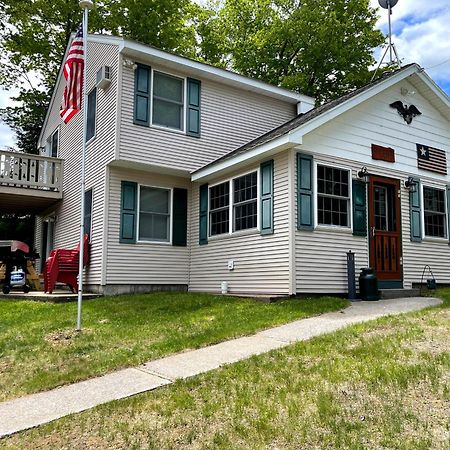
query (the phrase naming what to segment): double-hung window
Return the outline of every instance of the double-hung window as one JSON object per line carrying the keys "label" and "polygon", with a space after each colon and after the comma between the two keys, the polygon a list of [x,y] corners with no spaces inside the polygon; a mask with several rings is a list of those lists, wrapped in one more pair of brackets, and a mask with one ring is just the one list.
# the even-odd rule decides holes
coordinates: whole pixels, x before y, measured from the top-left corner
{"label": "double-hung window", "polygon": [[349,227],[350,221],[349,213],[350,209],[350,190],[349,186],[350,176],[349,170],[342,169],[321,165],[317,165],[317,216],[318,224],[323,225],[339,226],[344,227]]}
{"label": "double-hung window", "polygon": [[210,227],[209,234],[212,236],[257,228],[258,218],[257,201],[258,203],[258,171],[254,172],[235,178],[209,188],[209,221]]}
{"label": "double-hung window", "polygon": [[140,186],[139,195],[139,216],[138,239],[142,241],[170,242],[170,227],[171,205],[171,189],[145,186]]}
{"label": "double-hung window", "polygon": [[153,72],[153,95],[152,100],[153,104],[152,111],[152,123],[156,125],[184,131],[184,80],[181,78],[155,71]]}
{"label": "double-hung window", "polygon": [[425,236],[445,238],[447,236],[446,213],[446,207],[445,190],[424,186],[423,189],[424,220]]}

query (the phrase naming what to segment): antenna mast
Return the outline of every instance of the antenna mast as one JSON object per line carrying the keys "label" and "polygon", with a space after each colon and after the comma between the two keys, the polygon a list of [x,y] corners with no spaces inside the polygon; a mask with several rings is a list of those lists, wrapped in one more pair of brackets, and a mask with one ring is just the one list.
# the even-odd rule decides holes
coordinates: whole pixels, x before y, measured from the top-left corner
{"label": "antenna mast", "polygon": [[[398,0],[378,0],[379,4],[383,9],[387,9],[388,13],[388,44],[378,65],[376,69],[372,78],[372,82],[375,77],[377,72],[381,66],[389,49],[389,64],[391,65],[395,63],[400,69],[401,63],[395,45],[392,41],[392,28],[391,21],[392,9],[398,2]],[[395,62],[393,57],[395,54]]]}

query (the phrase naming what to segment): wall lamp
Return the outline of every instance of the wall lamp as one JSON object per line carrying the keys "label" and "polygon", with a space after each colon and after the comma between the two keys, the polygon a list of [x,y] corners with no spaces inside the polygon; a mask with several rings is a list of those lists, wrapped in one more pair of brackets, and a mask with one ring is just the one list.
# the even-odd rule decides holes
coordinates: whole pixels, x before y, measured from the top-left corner
{"label": "wall lamp", "polygon": [[358,178],[364,178],[366,182],[367,180],[367,178],[371,176],[377,176],[377,174],[375,174],[368,172],[367,168],[368,167],[364,166],[358,172]]}
{"label": "wall lamp", "polygon": [[415,193],[417,190],[417,181],[411,176],[409,176],[407,180],[404,183],[405,188],[408,189],[409,192]]}

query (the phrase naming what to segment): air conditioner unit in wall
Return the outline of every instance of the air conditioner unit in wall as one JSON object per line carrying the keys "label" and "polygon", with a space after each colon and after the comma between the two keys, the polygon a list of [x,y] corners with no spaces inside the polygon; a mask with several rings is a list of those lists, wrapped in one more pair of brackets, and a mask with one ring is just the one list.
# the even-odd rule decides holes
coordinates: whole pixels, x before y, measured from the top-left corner
{"label": "air conditioner unit in wall", "polygon": [[108,66],[103,66],[97,71],[96,80],[96,87],[104,90],[110,85],[111,81],[111,68]]}

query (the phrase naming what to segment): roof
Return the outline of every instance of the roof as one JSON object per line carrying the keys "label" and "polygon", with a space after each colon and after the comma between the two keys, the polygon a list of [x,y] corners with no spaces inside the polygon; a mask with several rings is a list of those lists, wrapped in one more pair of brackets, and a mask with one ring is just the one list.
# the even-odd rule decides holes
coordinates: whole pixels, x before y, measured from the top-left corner
{"label": "roof", "polygon": [[296,116],[296,117],[249,142],[240,147],[209,163],[192,173],[195,173],[205,168],[248,151],[256,147],[269,142],[277,138],[286,134],[300,126],[334,108],[356,96],[366,91],[370,88],[390,78],[399,72],[417,64],[410,64],[395,71],[389,72],[385,72],[381,77],[376,80],[350,92],[336,99],[314,108],[307,112]]}
{"label": "roof", "polygon": [[[285,123],[238,148],[233,150],[219,158],[192,172],[192,177],[194,181],[212,174],[214,167],[218,166],[224,167],[236,159],[243,160],[246,155],[259,148],[269,148],[270,144],[275,141],[280,141],[280,148],[288,143],[290,139],[283,139],[283,137],[287,137],[294,134],[298,130],[307,127],[307,125],[318,122],[320,124],[318,119],[330,116],[329,120],[341,112],[344,112],[344,105],[352,104],[352,100],[358,100],[362,101],[366,98],[365,95],[375,95],[379,89],[383,89],[385,84],[391,85],[413,74],[417,74],[429,90],[433,91],[435,97],[443,103],[443,107],[439,109],[441,112],[446,111],[445,116],[450,119],[450,101],[447,95],[433,82],[419,65],[413,63],[391,72],[386,72],[379,78],[334,100],[314,108],[307,112],[299,115]],[[294,137],[291,142],[295,141]]]}

